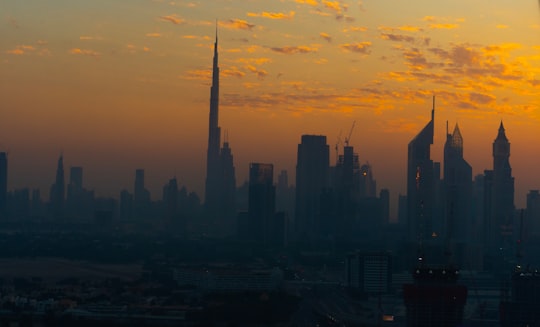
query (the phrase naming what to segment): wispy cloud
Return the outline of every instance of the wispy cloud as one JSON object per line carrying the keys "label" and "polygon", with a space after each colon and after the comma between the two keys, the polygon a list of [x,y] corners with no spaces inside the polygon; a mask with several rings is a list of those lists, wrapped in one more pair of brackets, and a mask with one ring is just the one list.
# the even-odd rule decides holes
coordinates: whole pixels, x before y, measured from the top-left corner
{"label": "wispy cloud", "polygon": [[170,22],[176,25],[179,25],[185,23],[185,21],[184,19],[179,17],[175,14],[171,14],[173,15],[160,16],[159,19]]}
{"label": "wispy cloud", "polygon": [[90,56],[96,58],[100,57],[101,55],[100,53],[93,50],[76,48],[73,48],[69,50],[69,53],[73,55],[79,55]]}
{"label": "wispy cloud", "polygon": [[381,35],[381,39],[393,41],[402,42],[407,42],[414,43],[416,39],[414,39],[416,38],[411,36],[398,34],[386,33],[382,33]]}
{"label": "wispy cloud", "polygon": [[332,43],[332,38],[328,33],[322,32],[318,35],[325,40],[330,43],[331,41]]}
{"label": "wispy cloud", "polygon": [[432,29],[455,29],[459,28],[459,26],[458,24],[450,23],[435,23],[433,24],[429,24],[429,28]]}
{"label": "wispy cloud", "polygon": [[247,16],[252,17],[259,17],[278,20],[284,20],[293,19],[295,15],[295,11],[291,11],[287,14],[288,13],[274,12],[265,12],[257,13],[249,12],[248,11]]}
{"label": "wispy cloud", "polygon": [[247,21],[239,19],[231,19],[229,20],[223,21],[219,21],[219,25],[226,28],[233,29],[247,30],[251,30],[257,25],[249,23]]}
{"label": "wispy cloud", "polygon": [[86,41],[98,41],[103,40],[103,37],[99,36],[92,36],[84,35],[79,37],[79,40]]}
{"label": "wispy cloud", "polygon": [[366,42],[350,43],[341,44],[340,47],[341,48],[347,51],[356,52],[356,53],[369,54],[370,52],[370,48],[372,44],[370,41],[364,41]]}
{"label": "wispy cloud", "polygon": [[154,33],[146,33],[145,36],[148,37],[158,38],[162,36],[162,34],[157,32],[152,32]]}
{"label": "wispy cloud", "polygon": [[302,4],[306,4],[312,6],[318,6],[318,4],[319,4],[317,0],[295,0],[296,3]]}
{"label": "wispy cloud", "polygon": [[10,50],[5,51],[6,54],[13,55],[21,56],[24,55],[31,55],[29,54],[43,56],[51,54],[49,50],[45,47],[48,43],[44,41],[38,41],[35,46],[33,45],[18,45],[14,48]]}
{"label": "wispy cloud", "polygon": [[308,46],[286,46],[284,47],[275,47],[269,48],[273,51],[284,54],[295,54],[300,53],[304,54],[306,53],[317,52],[318,50],[317,48]]}

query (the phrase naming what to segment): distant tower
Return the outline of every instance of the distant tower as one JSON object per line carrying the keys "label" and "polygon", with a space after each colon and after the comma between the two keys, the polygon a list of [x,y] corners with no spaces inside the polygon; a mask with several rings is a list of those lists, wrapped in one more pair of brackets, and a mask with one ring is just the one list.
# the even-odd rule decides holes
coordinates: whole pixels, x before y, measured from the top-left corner
{"label": "distant tower", "polygon": [[83,171],[82,167],[70,167],[70,178],[68,186],[67,184],[66,211],[70,214],[80,214],[83,210],[84,193],[83,186]]}
{"label": "distant tower", "polygon": [[508,234],[510,227],[513,223],[512,219],[514,214],[514,179],[512,176],[512,170],[509,162],[510,152],[510,144],[505,134],[505,130],[502,121],[501,121],[497,137],[493,143],[493,180],[491,200],[492,200],[491,217],[491,240],[496,243],[491,245],[498,247],[503,247],[504,235]]}
{"label": "distant tower", "polygon": [[0,217],[1,217],[5,216],[7,209],[7,156],[6,152],[0,152]]}
{"label": "distant tower", "polygon": [[371,165],[368,162],[360,167],[360,180],[359,195],[364,198],[367,197],[373,198],[376,197],[376,182],[373,178],[373,174]]}
{"label": "distant tower", "polygon": [[321,227],[320,216],[320,206],[322,191],[329,186],[329,146],[326,142],[326,136],[316,135],[302,135],[301,140],[301,144],[298,144],[296,174],[296,200],[295,231],[299,239],[303,241],[310,240],[319,236]]}
{"label": "distant tower", "polygon": [[221,188],[220,175],[220,127],[218,126],[219,106],[219,78],[218,55],[218,45],[217,30],[214,46],[214,51],[212,77],[212,83],[210,93],[209,136],[208,134],[207,165],[205,195],[205,205],[214,215],[219,207],[220,190]]}
{"label": "distant tower", "polygon": [[218,125],[219,111],[219,78],[218,55],[218,47],[217,28],[214,46],[214,51],[212,77],[212,83],[210,93],[210,103],[209,126],[207,157],[207,165],[205,189],[205,205],[207,212],[215,221],[218,232],[228,234],[232,229],[231,223],[236,215],[236,207],[235,194],[236,190],[235,171],[232,152],[227,139],[220,150],[221,140],[221,130]]}
{"label": "distant tower", "polygon": [[407,208],[407,220],[409,239],[413,242],[417,242],[421,243],[427,240],[431,237],[433,221],[434,200],[434,163],[430,156],[430,147],[433,143],[434,127],[435,98],[434,97],[430,121],[414,139],[409,142],[408,147],[407,188],[407,199],[408,203]]}
{"label": "distant tower", "polygon": [[50,202],[53,215],[57,217],[61,217],[63,216],[65,196],[65,184],[63,162],[63,156],[61,155],[58,160],[56,175],[55,183],[52,185],[50,195]]}
{"label": "distant tower", "polygon": [[150,203],[150,195],[149,191],[145,187],[145,173],[144,169],[136,169],[135,176],[134,190],[133,199],[133,208],[134,212],[133,212],[135,216],[141,217],[145,216],[148,212]]}
{"label": "distant tower", "polygon": [[275,187],[273,184],[273,164],[251,163],[249,173],[249,197],[248,214],[251,236],[252,239],[268,244],[273,241],[273,235],[275,212]]}
{"label": "distant tower", "polygon": [[472,168],[463,157],[463,139],[457,124],[456,123],[453,133],[449,134],[447,129],[447,137],[444,149],[444,176],[445,198],[446,196],[445,207],[446,233],[450,240],[468,241],[472,235],[468,235],[473,231],[472,206]]}
{"label": "distant tower", "polygon": [[220,155],[220,178],[221,184],[219,189],[220,193],[220,216],[225,220],[223,228],[229,233],[233,233],[233,222],[236,216],[236,184],[235,169],[232,152],[228,142],[225,139]]}

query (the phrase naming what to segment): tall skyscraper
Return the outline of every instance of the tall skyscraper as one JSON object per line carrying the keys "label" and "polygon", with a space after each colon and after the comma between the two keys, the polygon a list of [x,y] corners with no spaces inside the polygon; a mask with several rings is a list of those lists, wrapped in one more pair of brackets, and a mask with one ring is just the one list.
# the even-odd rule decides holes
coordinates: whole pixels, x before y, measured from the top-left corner
{"label": "tall skyscraper", "polygon": [[4,217],[7,212],[7,157],[7,153],[5,152],[0,152],[0,217]]}
{"label": "tall skyscraper", "polygon": [[445,220],[446,222],[445,227],[446,235],[449,239],[461,241],[467,241],[471,239],[471,233],[474,228],[472,214],[472,168],[463,157],[463,139],[457,124],[450,135],[447,128],[447,137],[444,149],[444,168]]}
{"label": "tall skyscraper", "polygon": [[218,54],[218,46],[217,29],[214,47],[213,65],[212,76],[212,83],[210,93],[210,103],[209,126],[207,157],[207,165],[205,189],[205,205],[207,212],[212,219],[215,219],[217,229],[228,234],[233,229],[228,225],[236,215],[235,200],[236,183],[235,182],[235,171],[232,152],[227,140],[223,143],[223,148],[220,149],[221,143],[221,130],[218,124],[219,120],[219,77]]}
{"label": "tall skyscraper", "polygon": [[433,143],[434,127],[435,97],[431,114],[431,119],[421,131],[408,145],[407,189],[407,199],[408,203],[407,208],[407,220],[409,240],[421,244],[430,238],[432,233],[434,201],[434,163],[430,156],[430,147]]}
{"label": "tall skyscraper", "polygon": [[249,195],[248,216],[251,235],[252,239],[266,243],[272,242],[274,234],[275,202],[275,187],[273,184],[273,164],[251,163],[249,173]]}
{"label": "tall skyscraper", "polygon": [[298,146],[296,173],[296,195],[295,232],[299,240],[305,241],[315,239],[319,237],[321,227],[320,214],[320,209],[321,197],[323,190],[329,186],[329,147],[326,143],[326,136],[314,135],[302,135],[301,142]]}
{"label": "tall skyscraper", "polygon": [[61,217],[63,216],[65,197],[65,184],[63,162],[63,156],[61,155],[58,160],[56,175],[55,183],[52,185],[50,195],[50,202],[52,213],[55,217]]}
{"label": "tall skyscraper", "polygon": [[218,45],[217,30],[214,46],[214,51],[212,77],[212,83],[210,93],[209,135],[208,136],[207,161],[207,165],[205,191],[205,206],[212,211],[219,207],[219,201],[221,185],[220,152],[220,127],[218,126],[219,110],[219,78],[218,55]]}
{"label": "tall skyscraper", "polygon": [[510,143],[505,134],[505,129],[501,120],[497,136],[493,143],[493,176],[491,200],[490,225],[491,227],[490,234],[491,246],[497,248],[510,246],[510,241],[508,234],[513,223],[514,209],[514,179],[512,176],[512,171],[509,160],[510,154]]}

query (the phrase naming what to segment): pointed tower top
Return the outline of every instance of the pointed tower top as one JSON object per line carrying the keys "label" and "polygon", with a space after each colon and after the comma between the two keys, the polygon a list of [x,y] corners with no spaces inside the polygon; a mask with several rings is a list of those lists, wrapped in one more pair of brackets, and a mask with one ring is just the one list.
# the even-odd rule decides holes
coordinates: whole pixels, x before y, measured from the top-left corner
{"label": "pointed tower top", "polygon": [[504,127],[502,119],[501,120],[499,130],[500,132],[501,130],[504,131]]}
{"label": "pointed tower top", "polygon": [[435,95],[433,95],[433,99],[432,114],[432,120],[434,120],[435,104]]}
{"label": "pointed tower top", "polygon": [[502,121],[502,119],[499,127],[498,134],[496,140],[500,140],[508,142],[508,140],[505,134],[505,131],[504,126]]}

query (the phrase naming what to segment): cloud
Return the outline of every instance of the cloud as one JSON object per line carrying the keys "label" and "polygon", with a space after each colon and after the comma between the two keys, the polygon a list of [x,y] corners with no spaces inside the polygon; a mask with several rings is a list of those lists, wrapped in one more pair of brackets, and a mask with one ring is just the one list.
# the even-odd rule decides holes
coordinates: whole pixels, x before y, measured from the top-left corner
{"label": "cloud", "polygon": [[498,29],[506,29],[510,26],[503,24],[497,24],[496,27]]}
{"label": "cloud", "polygon": [[364,41],[366,42],[351,43],[341,44],[340,47],[341,48],[348,51],[365,54],[369,54],[372,43],[368,41]]}
{"label": "cloud", "polygon": [[239,19],[229,19],[231,20],[223,21],[219,21],[219,25],[226,28],[233,29],[248,30],[252,30],[256,25],[248,23],[247,21]]}
{"label": "cloud", "polygon": [[69,53],[75,55],[79,55],[90,56],[96,58],[97,58],[102,55],[100,53],[93,50],[83,49],[77,48],[73,48],[69,50]]}
{"label": "cloud", "polygon": [[221,70],[221,76],[226,77],[232,77],[241,78],[245,76],[245,73],[241,71],[236,67],[234,66],[232,66]]}
{"label": "cloud", "polygon": [[153,32],[155,33],[146,33],[145,35],[146,37],[150,37],[157,38],[162,36],[162,34],[157,32]]}
{"label": "cloud", "polygon": [[185,73],[183,77],[184,79],[195,80],[210,80],[211,76],[211,70],[209,69],[201,70],[203,69],[196,69],[194,70],[190,70]]}
{"label": "cloud", "polygon": [[99,36],[89,36],[83,35],[85,36],[81,36],[80,35],[79,40],[86,41],[99,40],[103,40],[103,38]]}
{"label": "cloud", "polygon": [[7,54],[18,55],[23,55],[36,50],[36,49],[34,46],[30,45],[19,45],[14,48],[14,49],[6,51]]}
{"label": "cloud", "polygon": [[322,3],[323,4],[325,8],[335,11],[337,13],[341,13],[345,10],[346,12],[347,8],[347,5],[343,4],[342,4],[338,1],[333,1],[323,0]]}
{"label": "cloud", "polygon": [[41,40],[36,43],[36,46],[32,45],[18,45],[13,49],[5,51],[6,54],[13,55],[21,56],[24,55],[31,55],[29,54],[43,56],[51,54],[49,50],[45,47],[47,44],[47,42]]}
{"label": "cloud", "polygon": [[415,42],[415,38],[411,36],[396,34],[386,33],[382,33],[381,35],[381,39],[393,41],[402,42],[408,42],[413,43]]}
{"label": "cloud", "polygon": [[296,3],[302,4],[306,4],[312,6],[318,6],[318,1],[316,0],[295,0]]}
{"label": "cloud", "polygon": [[423,31],[423,28],[417,26],[405,25],[397,28],[398,30],[410,32],[414,32]]}
{"label": "cloud", "polygon": [[270,58],[265,57],[261,57],[259,58],[240,58],[236,60],[237,62],[254,64],[259,65],[260,65],[272,62],[272,59]]}
{"label": "cloud", "polygon": [[330,43],[331,41],[332,43],[332,38],[329,34],[322,32],[318,35],[325,40]]}
{"label": "cloud", "polygon": [[269,48],[273,51],[284,54],[293,54],[302,53],[302,54],[306,53],[317,52],[318,50],[317,48],[306,46],[286,46],[284,47],[275,47]]}
{"label": "cloud", "polygon": [[458,24],[450,23],[433,23],[435,24],[430,24],[429,27],[431,29],[455,29],[459,28],[459,26]]}
{"label": "cloud", "polygon": [[179,17],[175,14],[171,15],[163,16],[161,16],[158,18],[165,21],[168,21],[176,25],[179,25],[185,23],[185,20]]}
{"label": "cloud", "polygon": [[259,79],[262,79],[268,75],[268,73],[266,70],[257,68],[257,67],[250,65],[246,66],[246,68],[251,72],[256,74]]}
{"label": "cloud", "polygon": [[278,20],[289,19],[293,19],[295,15],[295,11],[291,11],[287,14],[285,13],[275,12],[267,12],[255,13],[249,12],[246,14],[250,17],[260,17]]}
{"label": "cloud", "polygon": [[484,94],[473,92],[469,94],[470,101],[481,104],[487,104],[491,103],[495,101],[495,96],[487,94]]}
{"label": "cloud", "polygon": [[343,29],[344,34],[345,33],[352,32],[364,32],[368,30],[368,28],[363,26],[357,26],[359,27],[354,26],[350,26],[350,27]]}

